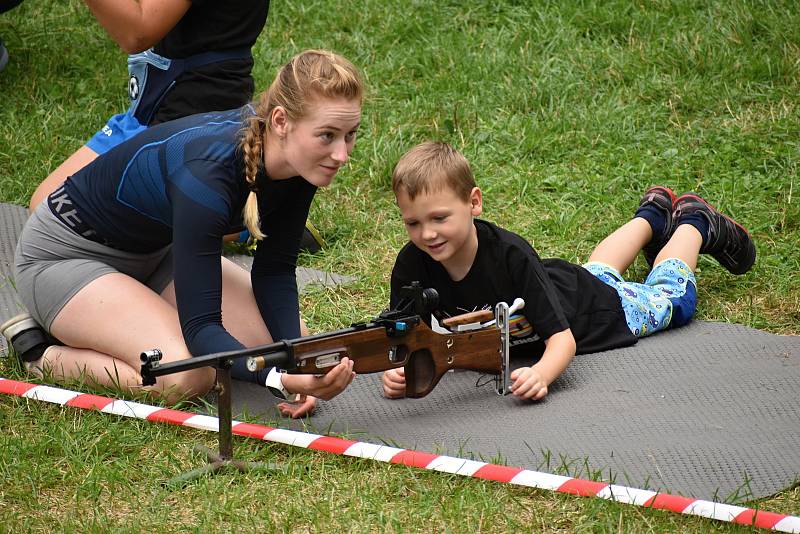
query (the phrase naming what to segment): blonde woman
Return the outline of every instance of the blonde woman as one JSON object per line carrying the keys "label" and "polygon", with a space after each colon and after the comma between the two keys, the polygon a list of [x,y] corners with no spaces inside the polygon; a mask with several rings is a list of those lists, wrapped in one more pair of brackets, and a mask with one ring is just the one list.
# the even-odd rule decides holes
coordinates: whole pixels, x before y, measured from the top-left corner
{"label": "blonde woman", "polygon": [[[329,51],[308,50],[297,55],[279,71],[271,86],[252,104],[236,110],[195,115],[155,126],[107,153],[68,179],[35,210],[20,236],[15,259],[17,289],[31,316],[19,316],[1,328],[11,342],[36,332],[36,323],[59,342],[50,345],[41,331],[41,343],[15,347],[29,370],[49,372],[55,379],[88,378],[102,384],[137,390],[140,386],[139,353],[159,346],[166,362],[296,337],[300,334],[298,298],[295,275],[296,256],[315,189],[329,185],[353,149],[361,116],[363,82],[357,69],[347,60]],[[316,396],[327,400],[342,391],[353,379],[352,362],[346,359],[324,377],[283,374],[274,369],[250,374],[239,359],[233,376],[267,385],[280,396],[302,395],[300,402],[281,404],[283,413],[296,417],[312,411]],[[213,369],[203,368],[161,377],[155,391],[169,399],[206,394],[214,382]],[[260,240],[250,274],[221,256],[222,235],[246,228]]]}

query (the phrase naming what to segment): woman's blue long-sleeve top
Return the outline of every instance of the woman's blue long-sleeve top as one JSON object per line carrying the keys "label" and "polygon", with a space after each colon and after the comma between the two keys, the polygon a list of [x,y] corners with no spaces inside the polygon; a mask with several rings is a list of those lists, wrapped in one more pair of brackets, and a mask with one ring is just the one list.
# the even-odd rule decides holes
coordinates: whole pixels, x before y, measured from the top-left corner
{"label": "woman's blue long-sleeve top", "polygon": [[[68,180],[65,187],[82,220],[116,248],[134,252],[150,252],[172,245],[176,297],[182,332],[189,351],[195,356],[242,348],[242,344],[223,328],[221,312],[222,283],[221,270],[222,236],[243,229],[241,212],[249,191],[245,184],[242,153],[237,148],[246,114],[253,112],[246,107],[225,112],[194,115],[152,127],[100,157]],[[299,308],[295,272],[297,256],[308,213],[316,188],[299,176],[283,180],[270,180],[262,170],[257,178],[261,230],[267,236],[257,247],[251,273],[253,292],[263,319],[274,340],[299,337]],[[238,359],[234,368],[234,376],[263,384],[266,373],[257,374],[246,372],[243,359]]]}

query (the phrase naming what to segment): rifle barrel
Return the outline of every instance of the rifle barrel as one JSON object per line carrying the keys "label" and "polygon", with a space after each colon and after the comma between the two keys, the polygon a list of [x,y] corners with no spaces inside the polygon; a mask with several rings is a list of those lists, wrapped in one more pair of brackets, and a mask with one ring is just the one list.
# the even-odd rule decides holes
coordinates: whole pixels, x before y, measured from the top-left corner
{"label": "rifle barrel", "polygon": [[151,366],[144,363],[142,367],[143,374],[148,374],[151,378],[208,366],[219,367],[229,367],[235,359],[252,356],[263,356],[270,367],[279,367],[283,369],[294,369],[295,363],[288,343],[282,342],[271,343],[271,344],[231,351],[222,352],[199,356],[173,362]]}

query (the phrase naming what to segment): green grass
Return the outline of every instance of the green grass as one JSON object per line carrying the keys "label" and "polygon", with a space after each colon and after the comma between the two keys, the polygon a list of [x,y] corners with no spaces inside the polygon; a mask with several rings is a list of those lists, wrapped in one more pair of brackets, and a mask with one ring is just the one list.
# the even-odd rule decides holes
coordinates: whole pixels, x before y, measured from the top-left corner
{"label": "green grass", "polygon": [[[699,262],[699,319],[735,322],[778,333],[800,334],[800,207],[797,171],[800,160],[800,10],[795,1],[636,1],[492,2],[331,0],[273,3],[267,28],[255,48],[257,86],[266,87],[279,64],[304,47],[331,47],[362,67],[369,86],[360,136],[351,164],[329,189],[319,192],[311,216],[330,246],[321,254],[301,258],[305,265],[359,277],[357,282],[340,288],[312,288],[302,296],[303,312],[312,330],[323,331],[374,315],[387,304],[389,275],[394,255],[405,240],[387,178],[397,157],[415,143],[432,138],[448,140],[465,152],[485,193],[485,217],[529,237],[542,255],[584,261],[597,241],[630,215],[644,188],[655,183],[702,194],[750,228],[760,255],[752,273],[734,278],[709,259]],[[205,461],[190,450],[194,443],[216,444],[211,434],[0,397],[0,531],[258,531],[281,532],[378,531],[729,532],[747,529],[698,518],[346,458],[237,438],[236,455],[245,460],[283,460],[290,471],[277,475],[224,474],[175,491],[166,491],[159,482]],[[80,1],[30,0],[0,17],[0,33],[11,54],[10,64],[0,75],[0,201],[26,204],[37,183],[95,132],[110,114],[125,109],[125,59]],[[752,504],[771,511],[800,515],[800,488]],[[1,376],[23,378],[17,367],[0,361]],[[644,274],[643,262],[633,272]]]}

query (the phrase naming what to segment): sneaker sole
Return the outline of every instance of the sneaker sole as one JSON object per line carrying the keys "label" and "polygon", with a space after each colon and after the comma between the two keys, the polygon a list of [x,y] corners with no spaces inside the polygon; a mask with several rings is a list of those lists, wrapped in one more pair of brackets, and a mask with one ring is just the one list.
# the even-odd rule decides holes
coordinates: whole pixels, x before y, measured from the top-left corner
{"label": "sneaker sole", "polygon": [[0,325],[0,332],[10,343],[20,332],[34,328],[40,328],[37,322],[27,313],[17,315]]}

